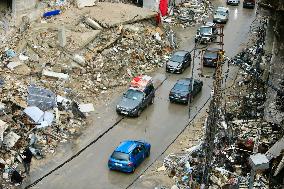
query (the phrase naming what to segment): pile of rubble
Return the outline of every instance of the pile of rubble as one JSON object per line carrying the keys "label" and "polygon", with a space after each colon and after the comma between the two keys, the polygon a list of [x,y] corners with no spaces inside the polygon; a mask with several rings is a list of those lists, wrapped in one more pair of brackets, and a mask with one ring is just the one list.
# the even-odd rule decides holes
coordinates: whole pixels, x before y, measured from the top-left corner
{"label": "pile of rubble", "polygon": [[183,2],[177,6],[173,5],[169,12],[170,12],[170,16],[167,17],[167,16],[163,19],[164,23],[173,26],[177,25],[185,28],[186,27],[194,26],[206,22],[213,11],[213,6],[210,1],[193,0],[189,0],[184,2]]}
{"label": "pile of rubble", "polygon": [[[218,128],[219,133],[214,138],[214,150],[212,155],[213,159],[210,163],[210,173],[207,179],[208,179],[209,188],[248,188],[251,173],[252,165],[251,161],[252,157],[262,154],[267,158],[267,161],[271,161],[273,166],[271,170],[276,173],[277,168],[281,171],[281,160],[284,154],[281,154],[281,145],[283,147],[283,132],[280,132],[282,127],[259,120],[236,120],[228,122],[228,126],[224,121],[216,125]],[[186,189],[189,188],[199,188],[206,183],[205,168],[208,156],[205,152],[208,147],[205,143],[201,142],[200,144],[184,151],[183,153],[177,154],[169,154],[164,160],[164,169],[168,174],[168,176],[174,179],[175,184],[172,188]],[[267,170],[258,170],[255,178],[253,182],[254,187],[263,188],[269,188],[271,171]],[[275,151],[272,150],[276,144],[280,150],[280,154],[275,155]],[[278,139],[282,140],[280,147],[277,143]]]}
{"label": "pile of rubble", "polygon": [[[118,86],[126,86],[130,79],[137,75],[149,73],[162,66],[172,49],[164,31],[154,25],[151,18],[143,18],[138,22],[131,24],[121,24],[105,28],[101,26],[88,15],[76,17],[64,14],[66,6],[59,15],[55,15],[48,18],[43,17],[35,23],[25,22],[24,29],[18,32],[7,42],[3,44],[0,54],[0,100],[0,139],[1,143],[0,154],[0,168],[3,178],[9,183],[11,172],[15,169],[19,171],[23,169],[20,165],[22,161],[21,153],[27,146],[38,159],[56,151],[56,146],[78,136],[81,130],[86,126],[86,116],[95,109],[93,104],[98,103],[101,96],[114,95]],[[49,11],[63,5],[50,4]],[[64,1],[56,1],[65,5]]]}

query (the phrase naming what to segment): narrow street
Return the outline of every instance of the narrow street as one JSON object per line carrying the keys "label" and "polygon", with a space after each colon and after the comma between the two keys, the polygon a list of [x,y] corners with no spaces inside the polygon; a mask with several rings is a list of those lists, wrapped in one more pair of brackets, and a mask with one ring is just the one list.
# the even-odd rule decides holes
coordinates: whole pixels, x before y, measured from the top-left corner
{"label": "narrow street", "polygon": [[[72,160],[45,178],[31,188],[49,188],[72,189],[78,188],[85,189],[89,188],[104,189],[112,189],[125,188],[131,183],[157,158],[198,112],[211,96],[212,78],[200,78],[204,83],[202,91],[193,101],[190,107],[190,119],[188,107],[183,105],[169,103],[168,96],[169,91],[178,78],[191,76],[191,70],[187,68],[186,72],[181,75],[166,74],[164,67],[153,76],[154,82],[159,83],[164,82],[157,88],[155,103],[146,109],[139,118],[124,118],[112,129],[96,142]],[[144,139],[152,144],[150,158],[143,162],[141,166],[136,170],[134,174],[126,174],[108,170],[107,165],[108,157],[119,143],[126,139]],[[228,57],[235,55],[242,46],[248,35],[250,29],[250,25],[254,19],[255,14],[255,10],[243,9],[242,6],[230,6],[230,18],[224,29],[224,48]],[[114,123],[113,120],[120,120],[116,117],[115,106],[118,98],[109,103],[114,106],[105,114],[101,115],[101,128],[108,128]],[[182,41],[180,49],[189,50],[193,48],[194,42],[194,38],[187,38]],[[195,77],[197,77],[200,66],[200,60],[198,56],[195,60]],[[229,79],[233,79],[235,74],[231,68],[229,76]],[[38,179],[35,175],[26,186],[32,183]],[[212,74],[212,69],[206,68],[204,72]],[[183,32],[196,32],[191,29]]]}

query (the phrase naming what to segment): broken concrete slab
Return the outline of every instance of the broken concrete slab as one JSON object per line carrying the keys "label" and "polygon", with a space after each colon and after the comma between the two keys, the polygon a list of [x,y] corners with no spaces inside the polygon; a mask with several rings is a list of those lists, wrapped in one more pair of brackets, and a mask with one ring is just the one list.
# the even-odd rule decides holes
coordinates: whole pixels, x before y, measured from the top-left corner
{"label": "broken concrete slab", "polygon": [[23,64],[24,63],[22,63],[18,61],[16,62],[10,62],[7,66],[10,70],[14,70],[14,68],[15,68]]}
{"label": "broken concrete slab", "polygon": [[82,32],[77,32],[69,30],[66,30],[66,36],[68,40],[72,39],[72,43],[67,43],[65,47],[65,48],[71,52],[74,52],[80,50],[85,47],[95,39],[101,32],[101,30],[97,30]]}
{"label": "broken concrete slab", "polygon": [[85,23],[91,27],[96,30],[99,30],[104,29],[100,26],[101,25],[97,23],[97,22],[90,18],[86,18],[85,21]]}
{"label": "broken concrete slab", "polygon": [[96,20],[101,26],[106,27],[113,27],[126,24],[129,23],[133,23],[142,20],[150,19],[155,17],[157,13],[149,9],[145,8],[141,8],[134,5],[121,3],[120,3],[99,2],[96,7],[88,8],[89,7],[85,8],[91,12],[87,15],[92,18],[96,18]]}
{"label": "broken concrete slab", "polygon": [[12,131],[10,132],[4,137],[3,144],[8,148],[12,148],[15,144],[20,138],[21,137]]}
{"label": "broken concrete slab", "polygon": [[14,68],[13,73],[21,75],[23,75],[27,76],[31,74],[31,68],[25,64],[20,64],[22,65],[19,65],[15,67]]}
{"label": "broken concrete slab", "polygon": [[88,103],[90,104],[79,104],[79,110],[84,113],[86,113],[94,111],[94,107],[92,103]]}
{"label": "broken concrete slab", "polygon": [[82,66],[85,66],[85,62],[86,64],[85,59],[85,58],[77,54],[76,53],[73,57],[73,60],[77,63]]}
{"label": "broken concrete slab", "polygon": [[1,120],[0,121],[0,141],[3,141],[3,134],[7,128],[8,126],[9,125],[5,122]]}
{"label": "broken concrete slab", "polygon": [[43,70],[42,73],[43,76],[51,77],[54,78],[67,80],[69,79],[69,75],[67,74],[55,72],[46,70]]}
{"label": "broken concrete slab", "polygon": [[76,1],[78,8],[89,7],[96,5],[97,1],[98,0],[76,0]]}
{"label": "broken concrete slab", "polygon": [[64,27],[60,27],[62,28],[59,28],[58,37],[59,44],[61,47],[65,47],[66,43],[67,43],[66,36],[65,28]]}

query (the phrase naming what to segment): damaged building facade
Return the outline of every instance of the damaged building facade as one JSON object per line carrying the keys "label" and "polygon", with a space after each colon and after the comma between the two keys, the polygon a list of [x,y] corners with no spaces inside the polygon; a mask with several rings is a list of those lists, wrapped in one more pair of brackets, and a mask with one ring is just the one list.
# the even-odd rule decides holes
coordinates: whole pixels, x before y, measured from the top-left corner
{"label": "damaged building facade", "polygon": [[32,9],[36,7],[37,0],[24,0],[26,1],[18,0],[4,0],[0,2],[0,9],[1,11],[5,10],[9,10],[10,9],[16,16],[18,12],[26,11]]}

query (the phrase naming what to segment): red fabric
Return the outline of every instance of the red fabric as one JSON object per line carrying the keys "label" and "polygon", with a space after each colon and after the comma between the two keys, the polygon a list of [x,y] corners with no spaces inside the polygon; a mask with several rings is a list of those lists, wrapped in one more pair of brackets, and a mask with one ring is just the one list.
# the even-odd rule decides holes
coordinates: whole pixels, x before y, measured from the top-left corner
{"label": "red fabric", "polygon": [[156,23],[158,26],[161,22],[161,18],[160,13],[157,13],[156,18]]}
{"label": "red fabric", "polygon": [[159,8],[160,10],[161,15],[163,16],[167,15],[168,9],[168,0],[160,0]]}

